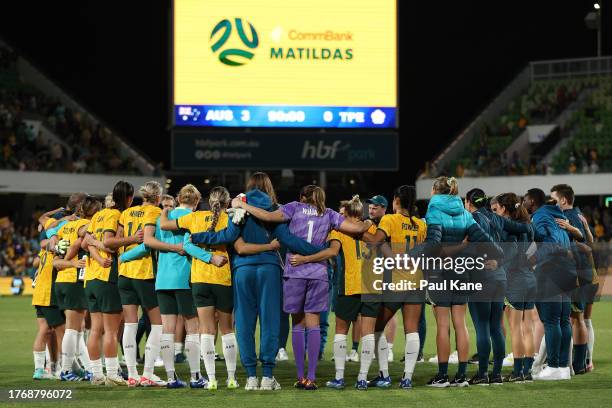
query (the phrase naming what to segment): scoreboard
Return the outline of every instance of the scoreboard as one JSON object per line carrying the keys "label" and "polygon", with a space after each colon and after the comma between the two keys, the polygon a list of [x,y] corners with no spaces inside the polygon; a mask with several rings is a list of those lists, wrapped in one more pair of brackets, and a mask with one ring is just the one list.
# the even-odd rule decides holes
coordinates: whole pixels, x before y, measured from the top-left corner
{"label": "scoreboard", "polygon": [[173,0],[173,118],[175,127],[364,128],[396,128],[398,115],[397,13],[397,0]]}

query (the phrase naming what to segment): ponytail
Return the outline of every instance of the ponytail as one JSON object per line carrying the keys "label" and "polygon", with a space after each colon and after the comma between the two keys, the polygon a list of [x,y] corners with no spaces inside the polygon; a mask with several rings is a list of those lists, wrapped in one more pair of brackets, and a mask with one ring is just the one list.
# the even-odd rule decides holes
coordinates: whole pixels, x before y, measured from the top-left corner
{"label": "ponytail", "polygon": [[434,182],[433,189],[435,194],[458,195],[459,191],[457,181],[455,177],[439,176],[441,177],[436,178]]}
{"label": "ponytail", "polygon": [[307,185],[301,189],[300,194],[300,201],[307,203],[314,206],[317,210],[319,216],[323,215],[326,209],[325,204],[326,195],[322,188],[315,185]]}
{"label": "ponytail", "polygon": [[126,181],[121,180],[115,184],[112,195],[112,200],[114,204],[112,208],[122,211],[128,208],[129,205],[134,194],[134,188],[132,184]]}
{"label": "ponytail", "polygon": [[478,188],[471,189],[466,195],[466,200],[472,204],[477,209],[485,207],[488,203],[488,198],[483,190]]}
{"label": "ponytail", "polygon": [[228,206],[231,200],[230,195],[228,191],[225,187],[219,186],[212,189],[209,195],[209,201],[210,209],[213,214],[212,222],[207,232],[214,232],[218,223],[221,212]]}
{"label": "ponytail", "polygon": [[359,195],[354,195],[350,200],[341,202],[341,207],[344,211],[345,216],[353,217],[361,219],[363,215],[363,205],[360,199]]}
{"label": "ponytail", "polygon": [[139,192],[145,202],[156,204],[156,206],[162,195],[162,190],[161,186],[158,182],[154,181],[149,181],[139,188]]}
{"label": "ponytail", "polygon": [[527,210],[522,204],[520,200],[516,194],[512,193],[503,193],[496,197],[498,204],[505,209],[508,213],[511,219],[525,223],[529,223],[530,219],[529,214]]}
{"label": "ponytail", "polygon": [[410,215],[411,217],[415,209],[416,197],[416,190],[414,186],[404,185],[396,188],[394,192],[394,198],[399,199],[400,204],[403,209],[408,212],[409,217]]}

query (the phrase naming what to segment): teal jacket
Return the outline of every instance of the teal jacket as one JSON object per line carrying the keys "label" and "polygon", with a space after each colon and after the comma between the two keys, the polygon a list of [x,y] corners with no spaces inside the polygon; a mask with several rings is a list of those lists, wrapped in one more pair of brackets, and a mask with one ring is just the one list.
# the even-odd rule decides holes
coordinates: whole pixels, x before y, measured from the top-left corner
{"label": "teal jacket", "polygon": [[472,215],[465,209],[461,198],[455,195],[433,195],[429,203],[425,219],[429,230],[430,226],[437,225],[442,229],[441,242],[461,242],[465,238],[467,229],[477,224]]}
{"label": "teal jacket", "polygon": [[[427,225],[427,235],[425,241],[419,247],[416,253],[422,253],[426,256],[434,257],[441,256],[441,250],[445,243],[457,244],[461,242],[467,237],[469,242],[480,244],[471,246],[470,251],[477,251],[477,256],[485,256],[489,259],[495,259],[499,260],[503,258],[503,251],[483,229],[476,222],[471,214],[464,207],[460,197],[452,195],[433,195],[430,201],[425,218]],[[448,277],[452,273],[432,269],[428,271],[430,277],[442,274]],[[467,280],[468,274],[462,274],[461,278]]]}
{"label": "teal jacket", "polygon": [[[190,289],[191,258],[174,252],[169,252],[159,251],[156,271],[156,290],[167,290]],[[183,237],[186,235],[184,230],[176,231],[169,231],[161,230],[158,219],[156,226],[155,238],[160,241],[171,244],[175,244],[184,243],[183,248],[187,254],[208,263],[212,257],[211,253],[197,246],[192,244]],[[122,254],[120,258],[121,262],[127,262],[142,258],[150,253],[151,249],[143,243]],[[191,213],[191,209],[177,208],[169,212],[168,217],[171,221]]]}

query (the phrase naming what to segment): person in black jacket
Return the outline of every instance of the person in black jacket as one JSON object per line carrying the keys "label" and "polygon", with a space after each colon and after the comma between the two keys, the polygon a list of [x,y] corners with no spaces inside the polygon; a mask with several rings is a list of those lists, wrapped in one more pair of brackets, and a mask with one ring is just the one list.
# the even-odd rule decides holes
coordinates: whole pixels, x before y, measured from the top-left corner
{"label": "person in black jacket", "polygon": [[[533,379],[531,375],[531,367],[534,361],[534,335],[533,328],[529,321],[529,311],[533,311],[535,307],[535,298],[537,287],[536,277],[527,261],[526,252],[534,240],[533,231],[526,233],[503,233],[503,241],[515,244],[515,253],[505,255],[509,262],[505,262],[507,281],[506,295],[507,313],[510,329],[512,349],[514,357],[514,367],[512,373],[504,380],[508,382],[531,382]],[[525,224],[530,224],[530,218],[528,213],[515,193],[504,193],[495,197],[497,205],[491,207],[497,215]]]}

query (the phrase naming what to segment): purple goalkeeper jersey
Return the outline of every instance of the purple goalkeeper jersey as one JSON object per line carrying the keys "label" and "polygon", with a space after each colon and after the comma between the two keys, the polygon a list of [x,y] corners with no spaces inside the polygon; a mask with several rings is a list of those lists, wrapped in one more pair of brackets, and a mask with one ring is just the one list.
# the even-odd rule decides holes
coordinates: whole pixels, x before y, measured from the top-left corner
{"label": "purple goalkeeper jersey", "polygon": [[[318,215],[316,207],[308,204],[295,201],[281,206],[281,210],[285,218],[290,221],[289,226],[289,231],[294,235],[314,245],[324,245],[327,240],[329,232],[333,229],[338,229],[345,218],[337,212],[331,209],[327,208],[323,215]],[[284,274],[285,277],[323,280],[328,281],[327,272],[326,261],[303,264],[295,267],[290,264],[289,259],[292,254],[288,251],[286,255]]]}

